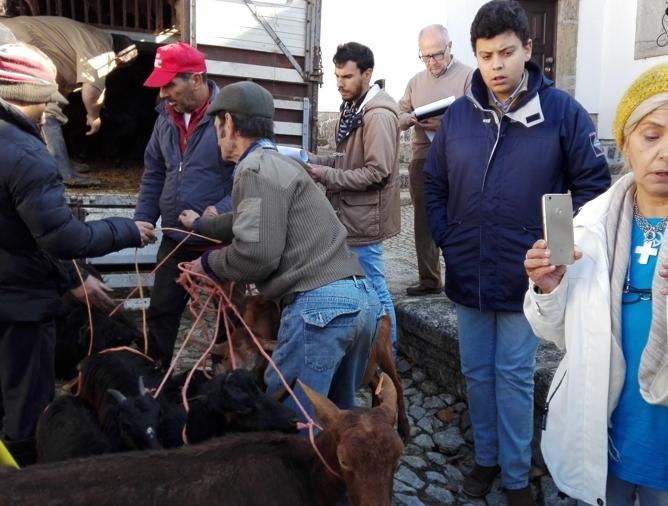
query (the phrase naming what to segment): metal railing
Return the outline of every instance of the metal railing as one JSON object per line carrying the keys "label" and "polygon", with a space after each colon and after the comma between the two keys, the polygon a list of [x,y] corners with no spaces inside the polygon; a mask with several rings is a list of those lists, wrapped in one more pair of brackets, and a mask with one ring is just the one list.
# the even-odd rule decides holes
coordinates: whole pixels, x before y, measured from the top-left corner
{"label": "metal railing", "polygon": [[34,14],[66,17],[87,23],[99,25],[106,27],[125,30],[157,33],[166,29],[177,28],[181,17],[179,10],[181,6],[181,0],[37,0],[38,12]]}

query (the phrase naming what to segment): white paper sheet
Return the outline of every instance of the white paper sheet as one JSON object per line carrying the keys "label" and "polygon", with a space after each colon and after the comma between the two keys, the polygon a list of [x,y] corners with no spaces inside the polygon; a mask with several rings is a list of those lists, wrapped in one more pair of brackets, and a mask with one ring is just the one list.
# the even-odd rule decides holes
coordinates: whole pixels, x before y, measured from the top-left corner
{"label": "white paper sheet", "polygon": [[455,96],[452,96],[415,108],[414,112],[419,122],[425,119],[443,114],[449,105],[450,106],[455,100]]}
{"label": "white paper sheet", "polygon": [[276,145],[277,149],[279,153],[294,159],[300,162],[308,162],[308,154],[306,150],[299,148],[289,146],[281,145]]}

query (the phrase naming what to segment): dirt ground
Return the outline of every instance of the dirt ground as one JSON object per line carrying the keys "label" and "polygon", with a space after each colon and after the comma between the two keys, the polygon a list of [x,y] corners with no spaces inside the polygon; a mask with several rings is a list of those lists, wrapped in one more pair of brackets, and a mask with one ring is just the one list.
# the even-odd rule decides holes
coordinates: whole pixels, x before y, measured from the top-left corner
{"label": "dirt ground", "polygon": [[124,193],[135,194],[138,192],[140,180],[143,170],[143,164],[135,162],[130,163],[124,162],[122,166],[109,161],[94,161],[88,164],[90,170],[84,175],[94,177],[100,180],[101,186],[90,188],[68,188],[68,193],[89,193],[93,194],[106,193]]}

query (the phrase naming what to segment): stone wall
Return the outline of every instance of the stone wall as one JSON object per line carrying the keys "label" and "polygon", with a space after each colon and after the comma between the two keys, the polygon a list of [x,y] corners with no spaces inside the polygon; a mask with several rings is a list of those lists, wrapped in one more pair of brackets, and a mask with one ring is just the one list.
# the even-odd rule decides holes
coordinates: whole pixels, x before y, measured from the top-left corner
{"label": "stone wall", "polygon": [[579,0],[561,0],[558,2],[557,15],[556,58],[556,86],[574,96],[575,95],[578,30],[579,20]]}

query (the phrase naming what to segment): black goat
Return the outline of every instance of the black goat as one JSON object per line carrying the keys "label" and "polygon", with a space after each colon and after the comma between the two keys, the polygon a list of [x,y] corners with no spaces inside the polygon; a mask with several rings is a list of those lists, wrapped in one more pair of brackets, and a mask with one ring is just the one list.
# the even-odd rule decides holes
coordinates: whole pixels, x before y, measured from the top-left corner
{"label": "black goat", "polygon": [[217,376],[200,387],[199,394],[191,400],[186,429],[188,443],[195,443],[230,432],[266,431],[297,432],[297,418],[293,411],[260,390],[249,371],[241,369],[229,373]]}
{"label": "black goat", "polygon": [[[107,404],[110,390],[117,391],[135,402],[136,397],[138,380],[142,377],[142,383],[151,388],[156,388],[162,379],[163,373],[151,359],[140,354],[129,350],[118,350],[99,353],[87,357],[80,363],[80,394],[95,410],[99,418]],[[183,408],[163,398],[156,400],[149,396],[139,395],[147,401],[158,407],[156,425],[157,437],[161,445],[167,448],[177,447],[183,444],[182,431],[186,421],[186,414]]]}
{"label": "black goat", "polygon": [[[75,377],[77,373],[77,364],[87,355],[90,341],[90,325],[87,307],[68,292],[62,298],[56,322],[55,371],[56,377],[68,380]],[[135,343],[139,345],[143,344],[143,336],[133,321],[121,311],[110,317],[100,309],[92,307],[93,339],[92,352],[95,353],[104,349],[125,346]]]}
{"label": "black goat", "polygon": [[[390,506],[394,471],[403,450],[403,445],[393,426],[396,415],[396,392],[388,376],[384,375],[379,388],[380,405],[374,408],[349,411],[341,411],[325,397],[305,388],[306,394],[313,406],[323,430],[316,438],[316,443],[328,464],[339,476],[331,474],[316,455],[307,438],[273,433],[237,434],[209,441],[200,445],[159,452],[138,452],[121,455],[110,455],[49,465],[37,465],[18,471],[0,471],[0,506],[45,504],[74,506],[94,504],[98,506],[126,506],[132,504],[201,505],[250,506],[284,505],[297,506],[334,506],[346,494],[354,506]],[[76,477],[75,487],[71,477]]]}
{"label": "black goat", "polygon": [[[261,431],[274,430],[288,432],[296,432],[297,418],[293,412],[261,391],[247,371],[238,370],[204,382],[199,374],[195,391],[188,394],[193,397],[187,417],[179,395],[181,386],[174,380],[169,380],[162,394],[158,398],[161,408],[160,420],[158,424],[158,439],[164,447],[173,448],[183,444],[182,432],[185,425],[188,442],[195,443],[230,432],[243,431]],[[94,355],[86,358],[81,365],[81,395],[99,411],[100,399],[104,399],[108,389],[113,389],[128,395],[135,391],[137,378],[144,373],[152,378],[147,383],[157,387],[161,375],[150,360],[140,355],[127,351],[113,351]]]}
{"label": "black goat", "polygon": [[71,395],[64,395],[55,399],[40,416],[37,426],[36,433],[37,461],[46,463],[113,452],[113,445],[109,437],[102,431],[97,420],[95,413],[86,403]]}
{"label": "black goat", "polygon": [[109,390],[96,411],[84,400],[67,395],[59,397],[50,404],[40,417],[37,427],[36,443],[39,462],[53,462],[79,457],[132,450],[157,449],[161,447],[157,439],[157,427],[160,414],[160,406],[156,400],[144,394],[144,388],[140,380],[139,387],[140,395],[126,397],[118,391]]}

